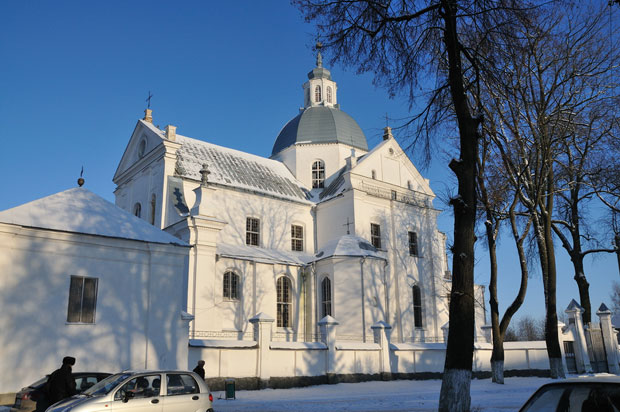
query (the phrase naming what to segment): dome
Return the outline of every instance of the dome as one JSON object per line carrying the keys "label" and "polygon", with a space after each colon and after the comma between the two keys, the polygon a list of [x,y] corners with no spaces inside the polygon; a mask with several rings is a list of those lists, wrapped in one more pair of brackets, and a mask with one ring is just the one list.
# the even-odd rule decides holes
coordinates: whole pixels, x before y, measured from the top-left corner
{"label": "dome", "polygon": [[337,108],[321,106],[312,106],[304,109],[301,113],[286,124],[280,132],[273,146],[272,155],[276,154],[288,147],[297,143],[341,143],[367,151],[368,147],[367,141],[363,132],[355,120],[349,115]]}

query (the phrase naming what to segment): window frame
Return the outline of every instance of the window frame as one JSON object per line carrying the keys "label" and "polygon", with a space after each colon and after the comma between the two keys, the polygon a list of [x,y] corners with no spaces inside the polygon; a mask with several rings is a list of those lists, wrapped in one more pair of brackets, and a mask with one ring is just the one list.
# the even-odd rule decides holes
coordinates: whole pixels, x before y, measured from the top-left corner
{"label": "window frame", "polygon": [[312,184],[312,189],[319,188],[324,188],[325,180],[325,163],[321,160],[315,160],[312,164],[311,172]]}
{"label": "window frame", "polygon": [[291,251],[304,251],[304,226],[296,224],[291,224]]}
{"label": "window frame", "polygon": [[321,282],[321,319],[328,315],[332,317],[332,293],[331,280],[329,276],[325,276]]}
{"label": "window frame", "polygon": [[417,284],[412,286],[412,302],[413,306],[414,326],[416,328],[423,328],[422,300],[421,293],[421,288]]}
{"label": "window frame", "polygon": [[382,249],[381,232],[381,228],[380,224],[376,223],[370,223],[370,239],[371,243],[376,249],[380,250]]}
{"label": "window frame", "polygon": [[[66,323],[73,324],[96,324],[96,314],[98,290],[98,278],[93,277],[70,275],[70,280],[67,313]],[[87,280],[91,285],[92,298],[86,304],[92,307],[85,309],[85,291]],[[79,287],[78,295],[77,297],[75,291]]]}
{"label": "window frame", "polygon": [[133,210],[133,215],[139,218],[141,218],[141,204],[140,202],[136,202],[134,205]]}
{"label": "window frame", "polygon": [[252,217],[246,217],[246,245],[255,246],[260,246],[260,219]]}
{"label": "window frame", "polygon": [[280,328],[291,328],[292,322],[292,282],[290,278],[284,275],[277,278],[276,283],[276,293],[277,315],[276,326]]}
{"label": "window frame", "polygon": [[326,97],[327,103],[332,103],[332,90],[331,86],[327,86],[326,89]]}
{"label": "window frame", "polygon": [[[409,254],[410,256],[419,257],[419,245],[418,241],[417,232],[412,231],[408,231],[408,240]],[[413,234],[413,238],[412,240],[412,236]]]}
{"label": "window frame", "polygon": [[320,103],[322,99],[322,95],[321,86],[316,84],[314,92],[315,96],[314,95],[316,104],[317,103]]}
{"label": "window frame", "polygon": [[235,272],[231,270],[226,270],[223,275],[222,280],[223,287],[222,292],[223,299],[229,301],[240,301],[240,276]]}

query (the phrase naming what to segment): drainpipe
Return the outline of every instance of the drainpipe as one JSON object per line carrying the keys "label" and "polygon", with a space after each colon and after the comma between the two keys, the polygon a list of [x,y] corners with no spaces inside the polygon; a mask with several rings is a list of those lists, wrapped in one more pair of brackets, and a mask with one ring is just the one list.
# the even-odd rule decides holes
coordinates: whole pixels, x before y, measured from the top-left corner
{"label": "drainpipe", "polygon": [[364,275],[364,269],[363,271],[364,263],[367,257],[362,257],[360,260],[361,283],[361,302],[362,314],[363,338],[363,342],[366,342],[366,329],[365,308],[365,298]]}
{"label": "drainpipe", "polygon": [[385,321],[390,324],[391,324],[390,315],[390,308],[389,291],[388,287],[387,270],[387,266],[389,265],[389,261],[385,259],[384,263],[383,272],[384,287],[385,301],[385,309],[386,317]]}
{"label": "drainpipe", "polygon": [[145,327],[145,347],[144,368],[148,370],[148,360],[149,338],[149,325],[151,297],[152,259],[152,252],[149,243],[146,243],[148,254],[148,268],[147,291],[147,301]]}

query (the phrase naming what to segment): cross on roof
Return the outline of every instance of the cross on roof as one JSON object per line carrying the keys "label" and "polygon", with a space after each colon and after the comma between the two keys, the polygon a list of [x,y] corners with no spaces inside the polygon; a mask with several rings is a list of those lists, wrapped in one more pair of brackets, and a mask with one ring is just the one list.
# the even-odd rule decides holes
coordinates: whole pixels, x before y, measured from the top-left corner
{"label": "cross on roof", "polygon": [[342,226],[344,226],[348,227],[347,228],[347,235],[350,235],[350,231],[349,226],[353,224],[353,222],[350,222],[348,216],[347,218],[347,223]]}
{"label": "cross on roof", "polygon": [[153,96],[149,90],[148,95],[148,96],[146,100],[144,101],[146,101],[148,105],[147,106],[148,109],[150,109],[150,105],[151,99]]}

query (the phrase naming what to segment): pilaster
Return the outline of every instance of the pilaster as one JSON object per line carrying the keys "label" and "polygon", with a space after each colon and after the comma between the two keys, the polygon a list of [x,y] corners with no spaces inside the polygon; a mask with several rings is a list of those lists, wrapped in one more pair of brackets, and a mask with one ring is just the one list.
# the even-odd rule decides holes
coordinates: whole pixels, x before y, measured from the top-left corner
{"label": "pilaster", "polygon": [[250,319],[249,322],[253,325],[254,337],[258,344],[258,360],[256,376],[260,379],[260,386],[263,388],[268,386],[270,375],[270,347],[272,327],[274,320],[275,319],[261,312]]}
{"label": "pilaster", "polygon": [[391,380],[392,376],[390,360],[390,338],[392,327],[385,322],[380,321],[371,326],[374,337],[374,342],[380,345],[381,349],[380,354],[380,370],[383,380]]}
{"label": "pilaster", "polygon": [[609,373],[617,374],[620,373],[620,369],[618,363],[619,360],[618,355],[618,346],[611,321],[611,312],[604,303],[598,308],[597,314],[600,320],[600,324],[603,337],[604,346],[607,357],[607,364]]}

